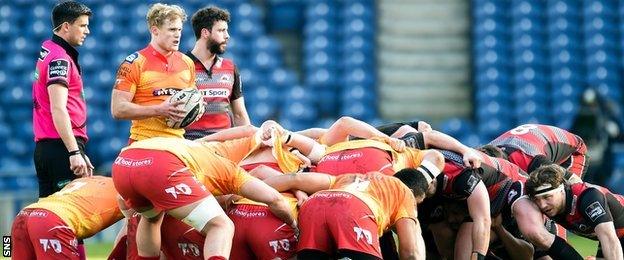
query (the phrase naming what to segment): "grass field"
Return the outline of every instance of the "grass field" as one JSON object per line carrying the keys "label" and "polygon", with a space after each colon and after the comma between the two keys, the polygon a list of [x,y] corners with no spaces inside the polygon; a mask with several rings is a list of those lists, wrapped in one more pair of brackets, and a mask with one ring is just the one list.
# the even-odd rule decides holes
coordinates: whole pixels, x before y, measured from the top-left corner
{"label": "grass field", "polygon": [[[597,242],[573,235],[570,235],[568,238],[570,242],[581,254],[584,257],[596,254]],[[99,243],[89,244],[88,242],[87,247],[88,255],[88,259],[95,260],[106,259],[112,248],[112,243]]]}

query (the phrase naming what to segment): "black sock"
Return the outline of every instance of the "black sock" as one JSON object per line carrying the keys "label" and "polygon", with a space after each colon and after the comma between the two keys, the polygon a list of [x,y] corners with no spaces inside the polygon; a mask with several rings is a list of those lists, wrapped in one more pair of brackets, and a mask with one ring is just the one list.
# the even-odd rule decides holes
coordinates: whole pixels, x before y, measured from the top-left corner
{"label": "black sock", "polygon": [[548,249],[547,254],[554,259],[559,259],[572,260],[577,259],[581,260],[583,259],[581,255],[569,244],[564,240],[558,236],[556,236],[554,241],[550,248]]}

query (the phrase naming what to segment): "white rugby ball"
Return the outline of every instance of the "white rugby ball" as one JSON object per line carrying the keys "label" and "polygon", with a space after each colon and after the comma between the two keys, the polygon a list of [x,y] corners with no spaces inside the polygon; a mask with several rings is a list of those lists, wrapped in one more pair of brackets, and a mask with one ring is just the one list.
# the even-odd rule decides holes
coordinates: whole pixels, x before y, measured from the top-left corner
{"label": "white rugby ball", "polygon": [[170,96],[168,100],[164,101],[171,103],[178,101],[183,101],[185,102],[177,106],[185,111],[185,115],[183,119],[178,121],[175,121],[169,118],[166,118],[166,123],[169,127],[174,128],[183,128],[198,120],[203,115],[205,107],[204,108],[203,96],[197,89],[191,88],[186,88],[188,89],[183,89]]}

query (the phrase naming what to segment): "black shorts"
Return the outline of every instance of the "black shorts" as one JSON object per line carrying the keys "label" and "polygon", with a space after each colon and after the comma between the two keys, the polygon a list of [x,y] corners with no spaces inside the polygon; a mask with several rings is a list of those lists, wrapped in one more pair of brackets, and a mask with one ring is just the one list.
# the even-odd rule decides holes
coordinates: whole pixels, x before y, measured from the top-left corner
{"label": "black shorts", "polygon": [[[34,153],[34,161],[39,187],[39,198],[46,197],[60,190],[68,183],[77,177],[70,168],[69,157],[69,152],[61,139],[45,139],[36,142]],[[84,153],[85,149],[85,140],[77,137],[76,140],[80,150]]]}

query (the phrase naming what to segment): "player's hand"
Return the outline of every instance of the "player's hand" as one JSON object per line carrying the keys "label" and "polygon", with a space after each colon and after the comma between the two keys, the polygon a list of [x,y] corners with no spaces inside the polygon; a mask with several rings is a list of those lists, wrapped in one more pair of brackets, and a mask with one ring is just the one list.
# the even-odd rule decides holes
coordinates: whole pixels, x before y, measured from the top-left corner
{"label": "player's hand", "polygon": [[300,190],[295,190],[294,193],[297,199],[297,206],[300,207],[302,206],[304,202],[308,200],[309,196],[304,192]]}
{"label": "player's hand", "polygon": [[493,228],[500,227],[502,224],[502,214],[498,214],[497,216],[491,219],[491,227]]}
{"label": "player's hand", "polygon": [[385,138],[386,143],[390,145],[392,149],[398,152],[403,152],[405,149],[406,145],[404,141],[397,138],[390,137],[386,139]]}
{"label": "player's hand", "polygon": [[418,129],[416,129],[420,132],[425,132],[432,131],[432,127],[427,123],[423,121],[419,121],[418,124]]}
{"label": "player's hand", "polygon": [[185,101],[179,100],[181,101],[176,101],[171,103],[167,101],[163,102],[160,104],[158,109],[161,115],[172,120],[177,122],[178,121],[183,120],[186,115],[186,111],[181,108],[178,108],[178,106],[183,105]]}
{"label": "player's hand", "polygon": [[471,149],[469,149],[469,150],[463,153],[463,161],[465,166],[476,169],[480,167],[482,162],[482,159],[480,155],[475,151]]}
{"label": "player's hand", "polygon": [[85,160],[86,156],[84,158],[82,154],[75,154],[69,156],[70,168],[75,175],[85,177],[91,176],[92,172],[92,167],[93,167],[90,162],[86,163],[88,159]]}

